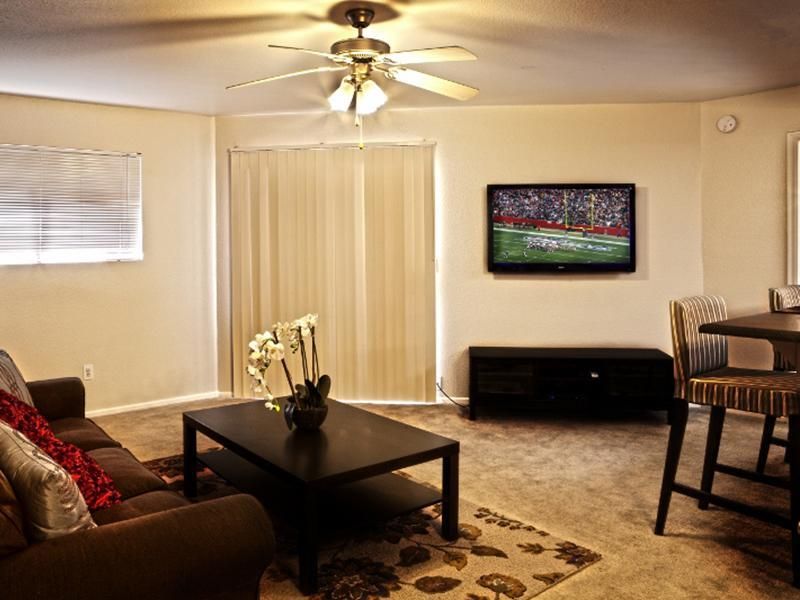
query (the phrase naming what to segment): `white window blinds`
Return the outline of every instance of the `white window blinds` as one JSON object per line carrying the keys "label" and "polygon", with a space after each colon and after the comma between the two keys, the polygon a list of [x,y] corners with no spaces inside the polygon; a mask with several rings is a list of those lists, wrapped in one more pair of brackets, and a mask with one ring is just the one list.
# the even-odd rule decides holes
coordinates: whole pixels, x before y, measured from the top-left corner
{"label": "white window blinds", "polygon": [[142,246],[141,156],[134,154],[10,145],[0,144],[0,264],[70,263],[139,260],[143,257]]}

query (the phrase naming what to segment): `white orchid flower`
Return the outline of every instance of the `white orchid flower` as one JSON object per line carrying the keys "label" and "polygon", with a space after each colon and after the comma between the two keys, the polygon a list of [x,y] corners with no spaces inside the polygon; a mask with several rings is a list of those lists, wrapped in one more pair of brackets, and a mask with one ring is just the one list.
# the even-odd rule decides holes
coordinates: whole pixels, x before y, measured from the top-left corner
{"label": "white orchid flower", "polygon": [[285,356],[285,349],[283,343],[268,342],[266,349],[267,355],[270,360],[283,360]]}
{"label": "white orchid flower", "polygon": [[[255,392],[264,396],[265,400],[265,407],[270,410],[280,411],[280,405],[276,403],[266,380],[267,370],[273,360],[283,361],[288,350],[282,341],[288,340],[287,344],[293,353],[298,351],[304,342],[303,338],[312,336],[319,319],[318,313],[309,313],[299,318],[291,321],[273,323],[271,330],[256,333],[253,340],[248,343],[249,352],[247,361],[246,372],[252,379],[252,387]],[[304,357],[304,375],[306,366]]]}
{"label": "white orchid flower", "polygon": [[291,324],[288,322],[276,322],[273,326],[273,330],[275,331],[276,337],[275,341],[279,341],[286,338],[290,336]]}

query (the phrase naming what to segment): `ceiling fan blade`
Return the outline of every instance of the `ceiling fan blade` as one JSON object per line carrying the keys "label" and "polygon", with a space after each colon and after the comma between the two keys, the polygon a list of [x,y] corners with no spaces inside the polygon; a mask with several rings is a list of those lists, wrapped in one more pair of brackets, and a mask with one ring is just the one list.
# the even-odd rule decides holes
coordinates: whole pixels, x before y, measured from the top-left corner
{"label": "ceiling fan blade", "polygon": [[442,62],[474,60],[478,59],[473,53],[460,46],[446,46],[444,47],[428,48],[383,54],[382,58],[392,63],[401,65]]}
{"label": "ceiling fan blade", "polygon": [[463,101],[468,100],[472,98],[479,93],[478,89],[442,78],[403,67],[382,68],[378,65],[377,69],[382,71],[391,79],[455,99]]}
{"label": "ceiling fan blade", "polygon": [[344,70],[348,67],[340,66],[324,66],[303,70],[291,73],[264,78],[231,85],[226,87],[226,90],[235,89],[248,86],[255,85],[281,79],[321,72],[327,72]]}
{"label": "ceiling fan blade", "polygon": [[268,44],[268,47],[278,49],[291,50],[298,51],[327,58],[331,60],[342,61],[343,57],[334,54],[302,48],[286,46],[280,45]]}

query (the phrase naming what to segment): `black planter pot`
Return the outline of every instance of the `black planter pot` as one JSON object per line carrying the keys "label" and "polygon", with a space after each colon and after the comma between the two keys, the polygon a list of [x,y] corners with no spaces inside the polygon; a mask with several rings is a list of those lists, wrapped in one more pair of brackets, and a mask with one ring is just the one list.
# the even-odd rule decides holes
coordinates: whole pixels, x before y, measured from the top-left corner
{"label": "black planter pot", "polygon": [[310,431],[319,429],[327,417],[328,411],[328,406],[324,405],[321,407],[315,407],[301,410],[297,408],[292,412],[292,421],[299,430]]}

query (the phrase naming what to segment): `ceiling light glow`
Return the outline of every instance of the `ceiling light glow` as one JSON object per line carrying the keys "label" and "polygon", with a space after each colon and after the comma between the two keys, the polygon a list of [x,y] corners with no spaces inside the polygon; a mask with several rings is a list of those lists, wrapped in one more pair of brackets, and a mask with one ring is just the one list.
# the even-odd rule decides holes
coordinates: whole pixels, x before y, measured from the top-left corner
{"label": "ceiling light glow", "polygon": [[355,86],[350,82],[349,77],[345,77],[338,88],[329,96],[328,101],[331,110],[341,112],[345,112],[349,109],[355,90]]}
{"label": "ceiling light glow", "polygon": [[388,98],[381,88],[373,80],[366,80],[359,87],[356,98],[356,113],[359,115],[366,115],[375,113],[379,108],[385,104]]}

